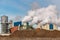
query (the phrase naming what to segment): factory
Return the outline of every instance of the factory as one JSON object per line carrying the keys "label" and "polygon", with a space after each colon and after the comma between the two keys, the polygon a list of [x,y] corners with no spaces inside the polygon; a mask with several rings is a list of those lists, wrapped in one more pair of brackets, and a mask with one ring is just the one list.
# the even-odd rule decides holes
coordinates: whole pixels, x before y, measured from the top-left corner
{"label": "factory", "polygon": [[[1,15],[1,30],[0,28],[1,32],[0,35],[4,34],[8,34],[9,35],[11,33],[15,32],[17,30],[26,30],[26,29],[30,30],[35,29],[33,27],[29,25],[29,22],[24,22],[20,21],[14,22],[14,26],[13,27],[13,23],[12,25],[13,21],[11,19],[8,23],[8,16],[3,15],[2,17]],[[37,28],[48,30],[58,30],[58,26],[57,28],[56,24],[52,23],[46,23],[42,25],[41,26],[39,22],[37,25]]]}
{"label": "factory", "polygon": [[[5,16],[5,15],[1,17],[1,33],[10,33],[11,32],[12,33],[17,30],[24,30],[29,29],[33,29],[33,27],[29,25],[29,23],[28,22],[24,22],[20,21],[14,22],[14,26],[12,26],[12,22],[13,22],[11,19],[9,23],[8,20],[8,16]],[[48,23],[41,25],[40,26],[40,22],[37,26],[37,28],[49,30],[57,30],[58,29],[56,25],[57,24]]]}
{"label": "factory", "polygon": [[26,22],[18,21],[19,22],[14,22],[14,27],[10,28],[11,32],[12,33],[17,30],[27,30],[25,29],[31,30],[34,28],[28,24],[30,23]]}

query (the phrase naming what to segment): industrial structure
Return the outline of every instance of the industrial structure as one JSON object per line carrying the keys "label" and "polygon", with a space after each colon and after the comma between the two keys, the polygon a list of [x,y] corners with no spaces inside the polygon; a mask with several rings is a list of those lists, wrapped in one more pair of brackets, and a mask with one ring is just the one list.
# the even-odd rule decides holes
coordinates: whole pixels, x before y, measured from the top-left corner
{"label": "industrial structure", "polygon": [[46,23],[42,25],[40,25],[40,22],[37,27],[38,28],[48,30],[58,30],[58,26],[57,28],[56,24],[52,23]]}
{"label": "industrial structure", "polygon": [[[33,27],[29,25],[29,22],[24,22],[20,21],[14,22],[14,26],[12,26],[13,21],[11,19],[8,23],[8,16],[3,15],[2,17],[1,15],[1,34],[0,35],[10,35],[10,33],[12,33],[16,31],[17,30],[24,30],[29,29],[27,30],[35,29]],[[48,30],[57,30],[59,28],[55,25],[57,24],[51,23],[46,23],[42,25],[38,22],[37,27],[38,28]]]}
{"label": "industrial structure", "polygon": [[18,27],[18,30],[23,30],[28,29],[33,27],[30,27],[28,22],[24,22],[20,21],[21,22],[14,22],[14,27]]}
{"label": "industrial structure", "polygon": [[8,33],[8,16],[5,16],[5,15],[1,17],[1,33]]}
{"label": "industrial structure", "polygon": [[27,29],[30,30],[34,28],[28,24],[30,23],[28,22],[23,22],[23,24],[20,29],[23,30]]}
{"label": "industrial structure", "polygon": [[42,28],[42,29],[51,30],[57,30],[59,28],[55,25],[57,24],[51,23],[47,23],[43,25]]}
{"label": "industrial structure", "polygon": [[11,24],[9,24],[9,28],[12,28],[13,24],[12,26],[13,22],[11,19],[9,23]]}
{"label": "industrial structure", "polygon": [[0,28],[1,32],[0,35],[8,35],[6,34],[10,35],[10,28],[12,28],[12,21],[11,19],[9,23],[8,20],[8,16],[3,15],[2,17],[1,15],[1,24],[0,22],[1,26],[1,30]]}
{"label": "industrial structure", "polygon": [[14,27],[10,28],[11,33],[15,32],[17,30],[25,30],[27,29],[30,30],[34,28],[28,24],[30,23],[26,22],[18,21],[19,22],[14,22]]}

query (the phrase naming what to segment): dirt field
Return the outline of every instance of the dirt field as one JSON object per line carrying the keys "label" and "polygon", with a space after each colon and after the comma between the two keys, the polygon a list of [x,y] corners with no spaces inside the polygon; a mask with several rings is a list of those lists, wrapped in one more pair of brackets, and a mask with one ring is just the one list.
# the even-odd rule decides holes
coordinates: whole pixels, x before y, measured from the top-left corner
{"label": "dirt field", "polygon": [[50,31],[41,29],[37,29],[35,30],[24,30],[16,31],[9,36],[7,38],[6,36],[4,37],[0,36],[0,40],[60,40],[60,31],[54,30],[55,31]]}
{"label": "dirt field", "polygon": [[3,37],[4,38],[0,38],[0,40],[60,40],[60,38],[13,38],[15,37],[11,38]]}
{"label": "dirt field", "polygon": [[17,31],[10,35],[10,37],[47,37],[56,38],[60,37],[60,31],[54,30],[55,31],[51,31],[40,29],[42,30],[38,29],[35,29],[37,30],[27,30]]}

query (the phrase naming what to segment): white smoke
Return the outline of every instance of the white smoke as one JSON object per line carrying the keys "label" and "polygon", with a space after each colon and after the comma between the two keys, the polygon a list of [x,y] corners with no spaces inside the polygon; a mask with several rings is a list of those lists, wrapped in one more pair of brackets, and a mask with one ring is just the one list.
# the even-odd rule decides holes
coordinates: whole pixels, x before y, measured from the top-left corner
{"label": "white smoke", "polygon": [[39,17],[35,16],[32,21],[31,24],[32,25],[36,23],[37,23],[38,19],[38,18]]}
{"label": "white smoke", "polygon": [[32,17],[30,16],[25,16],[23,20],[21,21],[24,22],[28,22],[32,20]]}
{"label": "white smoke", "polygon": [[28,16],[34,17],[35,15],[35,11],[31,10],[32,11],[28,11]]}
{"label": "white smoke", "polygon": [[[56,10],[56,6],[55,5],[49,5],[48,7],[45,7],[45,8],[39,8],[40,9],[32,10],[28,12],[28,16],[24,17],[24,19],[23,19],[25,22],[28,22],[31,21],[31,24],[35,24],[35,23],[41,23],[41,24],[45,24],[45,23],[57,23],[57,20],[59,20],[57,19],[57,10]],[[40,21],[38,22],[38,21]],[[31,20],[32,20],[32,21]]]}

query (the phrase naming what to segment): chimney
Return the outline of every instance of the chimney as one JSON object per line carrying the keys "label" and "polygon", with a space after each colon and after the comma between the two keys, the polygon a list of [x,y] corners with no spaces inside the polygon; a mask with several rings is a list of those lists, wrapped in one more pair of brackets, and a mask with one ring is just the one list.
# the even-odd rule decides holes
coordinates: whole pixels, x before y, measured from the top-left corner
{"label": "chimney", "polygon": [[12,28],[12,22],[14,21],[10,20],[10,28]]}

